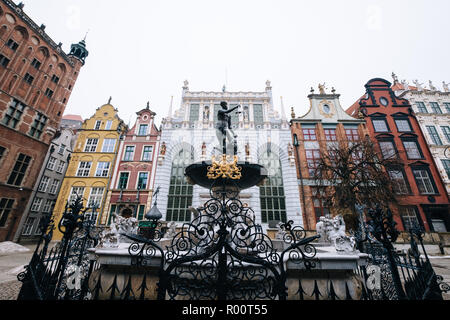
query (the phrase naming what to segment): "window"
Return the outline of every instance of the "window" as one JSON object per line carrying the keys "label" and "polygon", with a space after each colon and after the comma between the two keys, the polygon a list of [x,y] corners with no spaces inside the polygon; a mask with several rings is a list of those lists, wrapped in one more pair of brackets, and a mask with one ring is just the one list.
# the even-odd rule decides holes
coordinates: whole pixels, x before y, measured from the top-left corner
{"label": "window", "polygon": [[147,187],[148,176],[148,172],[140,172],[139,175],[138,179],[138,183],[137,188],[140,189],[146,189]]}
{"label": "window", "polygon": [[86,143],[85,147],[84,152],[95,152],[97,147],[98,141],[98,139],[96,138],[88,138],[86,141]]}
{"label": "window", "polygon": [[97,167],[96,173],[95,176],[98,177],[108,177],[110,165],[110,162],[98,162]]}
{"label": "window", "polygon": [[268,151],[262,155],[260,162],[268,171],[268,176],[263,185],[259,187],[260,193],[261,216],[263,224],[273,220],[286,222],[286,209],[284,188],[283,184],[281,163],[279,158],[274,152]]}
{"label": "window", "polygon": [[445,107],[446,111],[446,113],[450,113],[450,103],[446,102],[447,103],[443,103]]}
{"label": "window", "polygon": [[12,128],[16,128],[16,127],[20,120],[25,108],[25,105],[14,99],[11,103],[3,119],[3,124]]}
{"label": "window", "polygon": [[106,121],[105,130],[111,130],[112,124],[112,120],[108,120]]}
{"label": "window", "polygon": [[34,77],[29,74],[30,73],[26,73],[23,79],[26,82],[31,85],[34,80]]}
{"label": "window", "polygon": [[54,195],[58,192],[57,191],[59,184],[60,181],[56,179],[55,178],[50,186],[49,193],[50,194]]}
{"label": "window", "polygon": [[140,221],[144,219],[145,205],[139,205],[139,208],[137,220]]}
{"label": "window", "polygon": [[411,132],[411,128],[408,120],[406,119],[395,119],[395,123],[397,127],[398,132]]}
{"label": "window", "polygon": [[100,207],[102,200],[104,189],[103,187],[93,187],[91,190],[91,191],[88,202],[88,207],[93,207],[94,205],[98,208]]}
{"label": "window", "polygon": [[425,102],[418,102],[416,103],[418,110],[418,112],[421,113],[428,113],[427,109],[424,103]]}
{"label": "window", "polygon": [[138,135],[142,136],[147,134],[148,125],[146,124],[142,124],[139,126],[139,130]]}
{"label": "window", "polygon": [[197,121],[199,118],[199,104],[191,104],[190,107],[190,116],[189,120],[190,122]]}
{"label": "window", "polygon": [[449,142],[450,144],[450,127],[448,126],[442,126],[441,128],[443,133],[446,138],[447,142]]}
{"label": "window", "polygon": [[41,198],[35,197],[37,198],[34,198],[31,208],[31,211],[34,212],[39,212],[42,202],[43,199]]}
{"label": "window", "polygon": [[89,175],[90,170],[92,162],[82,162],[84,161],[80,162],[77,172],[77,176],[82,177],[88,177]]}
{"label": "window", "polygon": [[122,172],[121,171],[118,185],[118,189],[126,189],[127,187],[128,180],[129,176],[129,173],[127,172]]}
{"label": "window", "polygon": [[60,160],[56,169],[57,174],[58,173],[62,173],[64,169],[65,163],[64,161]]}
{"label": "window", "polygon": [[435,194],[436,192],[434,188],[433,183],[430,177],[429,172],[427,169],[421,169],[417,168],[412,170],[418,187],[420,193],[423,194]]}
{"label": "window", "polygon": [[85,188],[83,187],[72,187],[72,189],[69,198],[69,203],[72,204],[77,198],[78,197],[83,197]]}
{"label": "window", "polygon": [[360,139],[358,132],[358,129],[345,129],[346,135],[348,140],[351,141],[359,141]]}
{"label": "window", "polygon": [[63,144],[61,144],[59,149],[58,152],[59,154],[63,154],[65,150],[66,146]]}
{"label": "window", "polygon": [[7,148],[5,148],[1,146],[0,147],[0,162],[3,157],[6,149]]}
{"label": "window", "polygon": [[318,222],[321,216],[326,216],[330,214],[329,206],[328,208],[327,205],[327,199],[324,188],[315,188],[311,187],[312,194],[312,198],[313,204],[316,220],[316,222]]}
{"label": "window", "polygon": [[49,170],[54,170],[54,169],[56,162],[57,159],[54,157],[50,157],[48,161],[47,168]]}
{"label": "window", "polygon": [[52,97],[54,92],[50,89],[48,88],[47,88],[44,94],[49,98],[50,98]]}
{"label": "window", "polygon": [[59,77],[58,77],[55,75],[53,75],[51,79],[51,81],[55,83],[56,84],[58,84],[59,80],[60,80]]}
{"label": "window", "polygon": [[393,188],[395,193],[398,194],[409,194],[409,189],[403,172],[401,169],[397,170],[392,170],[392,169],[388,171],[388,172],[393,184]]}
{"label": "window", "polygon": [[260,128],[263,126],[264,122],[263,113],[263,109],[261,104],[254,104],[253,106],[253,110],[255,127]]}
{"label": "window", "polygon": [[9,59],[4,56],[5,55],[0,54],[0,65],[1,65],[6,68],[8,65],[10,61]]}
{"label": "window", "polygon": [[32,63],[31,64],[35,69],[39,70],[40,66],[41,66],[41,62],[36,59],[33,59]]}
{"label": "window", "polygon": [[415,207],[399,207],[399,211],[403,224],[405,230],[409,230],[412,228],[417,227],[420,225],[417,217],[417,213]]}
{"label": "window", "polygon": [[46,192],[50,179],[49,177],[45,176],[43,176],[40,182],[38,189],[39,192]]}
{"label": "window", "polygon": [[307,164],[309,175],[311,178],[315,176],[316,170],[317,167],[320,161],[320,150],[318,149],[306,149],[305,152],[306,152],[306,156]]}
{"label": "window", "polygon": [[31,235],[34,224],[36,220],[36,218],[34,217],[28,217],[25,223],[23,228],[22,235]]}
{"label": "window", "polygon": [[29,135],[35,138],[39,139],[42,133],[44,128],[47,121],[47,117],[42,114],[38,112],[33,122],[29,132]]}
{"label": "window", "polygon": [[450,160],[442,159],[441,159],[443,166],[447,174],[448,179],[450,179]]}
{"label": "window", "polygon": [[430,102],[431,108],[433,113],[442,114],[442,110],[440,108],[438,103],[436,102]]}
{"label": "window", "polygon": [[133,161],[134,149],[136,147],[132,146],[127,146],[125,150],[125,152],[123,160],[126,161]]}
{"label": "window", "polygon": [[144,146],[142,158],[142,161],[152,161],[153,150],[153,146]]}
{"label": "window", "polygon": [[54,204],[54,200],[47,199],[46,202],[43,207],[42,212],[46,213],[50,213],[52,209]]}
{"label": "window", "polygon": [[31,160],[31,157],[20,153],[17,159],[14,167],[10,175],[7,183],[13,185],[20,186]]}
{"label": "window", "polygon": [[179,153],[175,155],[172,164],[168,198],[168,204],[167,208],[166,221],[191,221],[191,213],[188,209],[192,204],[193,190],[193,186],[187,183],[184,173],[185,167],[193,162],[193,153],[182,149]]}
{"label": "window", "polygon": [[426,126],[428,132],[433,143],[433,144],[438,145],[442,145],[442,142],[436,129],[434,126]]}
{"label": "window", "polygon": [[101,121],[99,120],[97,120],[95,124],[94,130],[95,128],[95,130],[99,130],[101,125]]}
{"label": "window", "polygon": [[336,133],[336,129],[324,129],[325,137],[327,141],[336,141],[337,139]]}
{"label": "window", "polygon": [[12,209],[14,203],[14,199],[1,198],[0,201],[0,227],[4,227],[6,224],[9,214]]}
{"label": "window", "polygon": [[418,145],[416,141],[406,141],[404,140],[402,141],[407,154],[408,159],[422,159],[422,155]]}
{"label": "window", "polygon": [[304,129],[302,130],[303,132],[304,140],[313,141],[314,141],[318,138],[316,138],[316,133],[315,129]]}
{"label": "window", "polygon": [[[239,117],[238,110],[236,110],[229,114],[231,118],[230,120],[231,122],[231,127],[236,129],[239,123]],[[237,104],[230,104],[229,109],[231,109],[237,106]]]}
{"label": "window", "polygon": [[105,139],[104,139],[103,143],[102,152],[114,152],[116,141],[116,139],[112,139],[109,138]]}
{"label": "window", "polygon": [[6,46],[13,50],[14,51],[16,51],[19,45],[14,40],[10,39],[9,39],[6,44]]}
{"label": "window", "polygon": [[372,121],[375,132],[389,132],[389,127],[388,129],[387,123],[385,119],[372,119]]}
{"label": "window", "polygon": [[379,143],[382,154],[384,159],[387,159],[392,158],[396,156],[396,150],[392,141],[380,141]]}

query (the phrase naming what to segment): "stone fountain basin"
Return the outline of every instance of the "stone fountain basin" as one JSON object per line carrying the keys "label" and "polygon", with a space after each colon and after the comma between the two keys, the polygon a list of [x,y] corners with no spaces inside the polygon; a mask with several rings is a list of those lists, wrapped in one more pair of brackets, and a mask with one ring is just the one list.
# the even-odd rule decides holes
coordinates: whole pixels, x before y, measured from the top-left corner
{"label": "stone fountain basin", "polygon": [[238,162],[237,165],[242,168],[241,172],[242,176],[239,180],[235,180],[227,178],[208,179],[207,175],[208,171],[208,167],[212,165],[212,161],[202,161],[202,162],[189,165],[185,170],[185,174],[189,179],[192,184],[196,184],[208,189],[210,189],[213,185],[220,186],[236,186],[241,190],[249,188],[262,183],[267,176],[267,170],[262,165],[246,162]]}

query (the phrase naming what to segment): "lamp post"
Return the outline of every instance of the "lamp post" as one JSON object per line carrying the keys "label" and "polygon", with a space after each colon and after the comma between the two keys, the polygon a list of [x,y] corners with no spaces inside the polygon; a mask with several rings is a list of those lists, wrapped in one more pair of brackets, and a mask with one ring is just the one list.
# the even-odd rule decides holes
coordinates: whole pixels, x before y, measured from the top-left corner
{"label": "lamp post", "polygon": [[150,224],[148,232],[148,238],[152,240],[153,240],[155,235],[155,231],[158,225],[158,220],[162,219],[162,215],[160,211],[157,206],[157,195],[159,192],[159,187],[158,187],[154,194],[155,198],[155,200],[153,205],[151,209],[146,213],[144,217],[151,222],[150,223]]}
{"label": "lamp post", "polygon": [[298,152],[299,143],[298,139],[297,134],[294,134],[293,137],[293,144],[295,148],[296,152],[297,161],[298,165],[298,169],[300,178],[301,192],[302,202],[303,206],[303,210],[305,210],[305,219],[306,227],[309,231],[310,229],[309,222],[306,213],[306,205],[305,201],[304,188],[302,172],[301,165],[300,166],[299,150]]}

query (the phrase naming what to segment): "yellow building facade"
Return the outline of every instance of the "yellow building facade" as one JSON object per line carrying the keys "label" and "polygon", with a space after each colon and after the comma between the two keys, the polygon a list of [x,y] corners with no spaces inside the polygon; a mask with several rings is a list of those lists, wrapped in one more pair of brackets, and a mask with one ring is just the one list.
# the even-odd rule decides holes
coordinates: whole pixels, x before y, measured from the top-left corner
{"label": "yellow building facade", "polygon": [[[109,187],[110,180],[114,170],[114,166],[121,137],[128,129],[124,122],[118,117],[118,111],[110,104],[105,104],[96,110],[95,114],[90,118],[85,120],[80,128],[73,152],[53,212],[53,217],[56,226],[61,219],[67,202],[72,202],[78,195],[83,197],[83,203],[84,207],[91,207],[95,204],[98,208],[96,216],[100,216],[104,209],[106,194]],[[60,240],[62,236],[57,227],[54,231],[53,240]]]}

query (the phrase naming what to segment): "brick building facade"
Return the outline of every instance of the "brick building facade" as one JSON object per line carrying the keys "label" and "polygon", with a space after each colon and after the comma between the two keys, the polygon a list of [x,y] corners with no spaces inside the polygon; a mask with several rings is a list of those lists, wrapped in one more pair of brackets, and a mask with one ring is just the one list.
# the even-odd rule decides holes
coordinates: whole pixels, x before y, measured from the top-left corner
{"label": "brick building facade", "polygon": [[12,239],[27,204],[44,162],[49,146],[57,131],[63,113],[78,75],[88,53],[84,41],[73,45],[69,54],[65,54],[61,47],[61,43],[57,44],[46,34],[44,25],[38,26],[23,12],[23,4],[17,5],[8,0],[0,0],[0,172],[0,241]]}
{"label": "brick building facade", "polygon": [[392,206],[393,214],[400,230],[404,230],[416,224],[424,227],[426,231],[437,231],[437,226],[445,225],[446,229],[450,231],[449,198],[425,139],[424,135],[408,100],[396,96],[391,87],[391,83],[383,79],[378,78],[370,80],[365,86],[366,94],[348,109],[347,113],[356,116],[359,112],[363,116],[372,139],[377,142],[381,155],[385,157],[398,157],[404,165],[398,168],[388,168],[388,173],[398,186],[396,193],[397,203]]}

